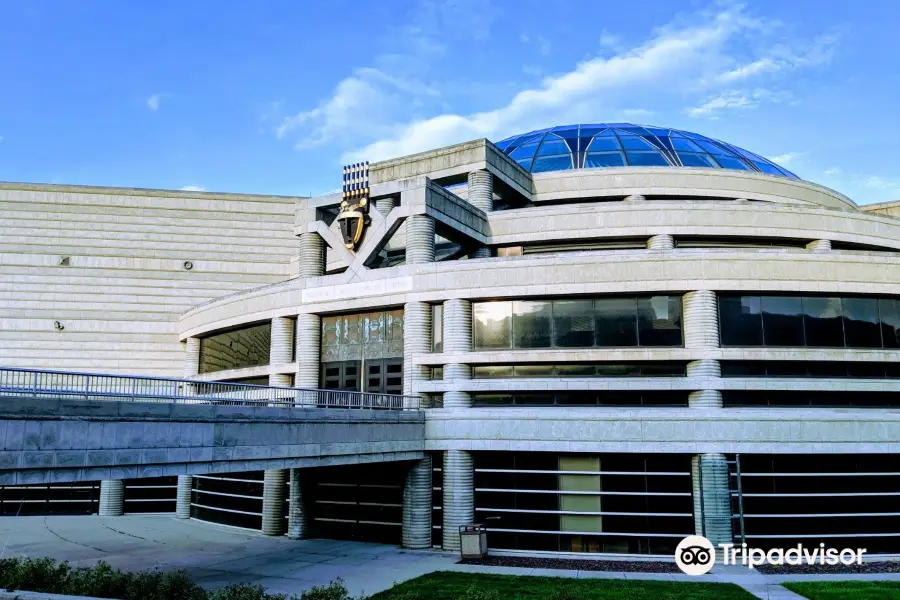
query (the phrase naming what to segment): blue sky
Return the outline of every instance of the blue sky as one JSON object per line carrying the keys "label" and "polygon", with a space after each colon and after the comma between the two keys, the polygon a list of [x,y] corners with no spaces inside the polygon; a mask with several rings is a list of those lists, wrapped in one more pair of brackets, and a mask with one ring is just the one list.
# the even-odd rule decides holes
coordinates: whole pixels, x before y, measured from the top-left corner
{"label": "blue sky", "polygon": [[631,2],[452,0],[206,1],[0,0],[0,180],[300,195],[323,193],[340,187],[340,165],[359,159],[377,160],[480,137],[496,140],[531,129],[578,122],[625,121],[686,129],[725,140],[771,158],[809,180],[827,185],[862,203],[900,199],[900,1],[888,0],[861,2],[802,0],[736,3],[650,0]]}

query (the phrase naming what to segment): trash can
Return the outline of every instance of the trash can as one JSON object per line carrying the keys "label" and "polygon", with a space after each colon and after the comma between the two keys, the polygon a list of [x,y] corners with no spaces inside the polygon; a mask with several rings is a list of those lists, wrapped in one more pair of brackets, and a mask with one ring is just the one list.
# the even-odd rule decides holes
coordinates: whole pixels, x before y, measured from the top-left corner
{"label": "trash can", "polygon": [[462,559],[478,559],[483,558],[487,553],[487,539],[485,526],[478,524],[464,525],[459,527],[460,545],[460,553]]}

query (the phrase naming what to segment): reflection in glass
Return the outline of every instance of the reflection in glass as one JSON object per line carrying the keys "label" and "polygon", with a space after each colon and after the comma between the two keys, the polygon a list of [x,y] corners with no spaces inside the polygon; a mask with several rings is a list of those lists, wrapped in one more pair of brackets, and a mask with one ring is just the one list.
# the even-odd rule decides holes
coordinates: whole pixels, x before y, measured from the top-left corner
{"label": "reflection in glass", "polygon": [[551,346],[551,303],[547,301],[514,301],[513,306],[513,348],[546,348]]}
{"label": "reflection in glass", "polygon": [[511,316],[512,302],[480,302],[473,305],[473,336],[475,348],[483,349],[498,348],[509,348],[511,335]]}
{"label": "reflection in glass", "polygon": [[879,309],[882,332],[883,343],[885,348],[900,348],[900,300],[894,299],[885,299],[883,298],[879,300]]}
{"label": "reflection in glass", "polygon": [[603,347],[626,346],[638,346],[636,319],[636,298],[602,298],[595,300],[596,333],[597,345]]}
{"label": "reflection in glass", "polygon": [[882,348],[881,328],[879,321],[878,300],[873,298],[842,298],[843,320],[846,346],[864,348]]}
{"label": "reflection in glass", "polygon": [[681,319],[681,298],[673,296],[638,297],[637,307],[638,315],[638,341],[640,346],[676,346],[682,344]]}
{"label": "reflection in glass", "polygon": [[432,306],[432,352],[439,353],[443,351],[443,304],[436,304]]}
{"label": "reflection in glass", "polygon": [[554,347],[589,347],[594,345],[594,333],[593,302],[589,300],[553,301]]}
{"label": "reflection in glass", "polygon": [[776,346],[799,347],[804,346],[804,339],[802,305],[800,297],[786,296],[762,296],[761,304],[764,338],[764,345],[769,346]]}
{"label": "reflection in glass", "polygon": [[721,343],[725,346],[759,346],[763,344],[760,298],[756,296],[719,296],[719,313],[721,337]]}
{"label": "reflection in glass", "polygon": [[844,347],[844,342],[842,320],[841,299],[833,297],[804,297],[802,302],[804,317],[804,327],[806,338],[806,345],[814,347]]}

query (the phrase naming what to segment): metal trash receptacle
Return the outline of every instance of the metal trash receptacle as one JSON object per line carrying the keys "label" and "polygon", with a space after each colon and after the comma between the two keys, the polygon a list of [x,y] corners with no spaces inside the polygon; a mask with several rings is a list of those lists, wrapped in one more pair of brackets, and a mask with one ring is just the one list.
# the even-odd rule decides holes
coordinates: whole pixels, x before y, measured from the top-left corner
{"label": "metal trash receptacle", "polygon": [[485,526],[480,524],[467,525],[459,526],[460,546],[461,559],[478,559],[483,558],[487,553],[487,538]]}

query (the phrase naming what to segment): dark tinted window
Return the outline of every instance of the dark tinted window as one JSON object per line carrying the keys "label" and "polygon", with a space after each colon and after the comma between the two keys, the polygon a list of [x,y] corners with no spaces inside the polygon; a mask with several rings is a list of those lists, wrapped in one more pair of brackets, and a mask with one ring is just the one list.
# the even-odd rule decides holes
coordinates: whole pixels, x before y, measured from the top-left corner
{"label": "dark tinted window", "polygon": [[513,306],[513,347],[518,348],[545,348],[551,346],[551,303],[547,301],[514,301]]}
{"label": "dark tinted window", "polygon": [[758,346],[763,344],[762,326],[760,300],[759,296],[720,296],[719,302],[721,342],[726,346]]}
{"label": "dark tinted window", "polygon": [[682,344],[681,319],[681,298],[670,296],[654,296],[638,298],[638,338],[640,346],[675,346]]}
{"label": "dark tinted window", "polygon": [[883,343],[885,348],[900,348],[900,300],[883,298],[879,300],[879,309],[882,332]]}
{"label": "dark tinted window", "polygon": [[878,348],[882,347],[881,330],[879,319],[878,300],[873,298],[842,298],[842,304],[845,338],[847,347],[867,347]]}
{"label": "dark tinted window", "polygon": [[553,301],[554,347],[589,347],[594,345],[594,331],[593,302],[589,300],[581,300],[563,301]]}
{"label": "dark tinted window", "polygon": [[841,303],[840,298],[830,297],[803,297],[804,327],[807,346],[826,347],[844,347]]}
{"label": "dark tinted window", "polygon": [[763,296],[760,301],[761,305],[764,337],[764,345],[771,346],[779,346],[798,347],[804,345],[804,333],[803,328],[802,305],[800,297],[784,296]]}
{"label": "dark tinted window", "polygon": [[597,345],[606,347],[619,346],[637,346],[637,338],[636,310],[637,298],[605,298],[595,300],[595,306],[597,341]]}

